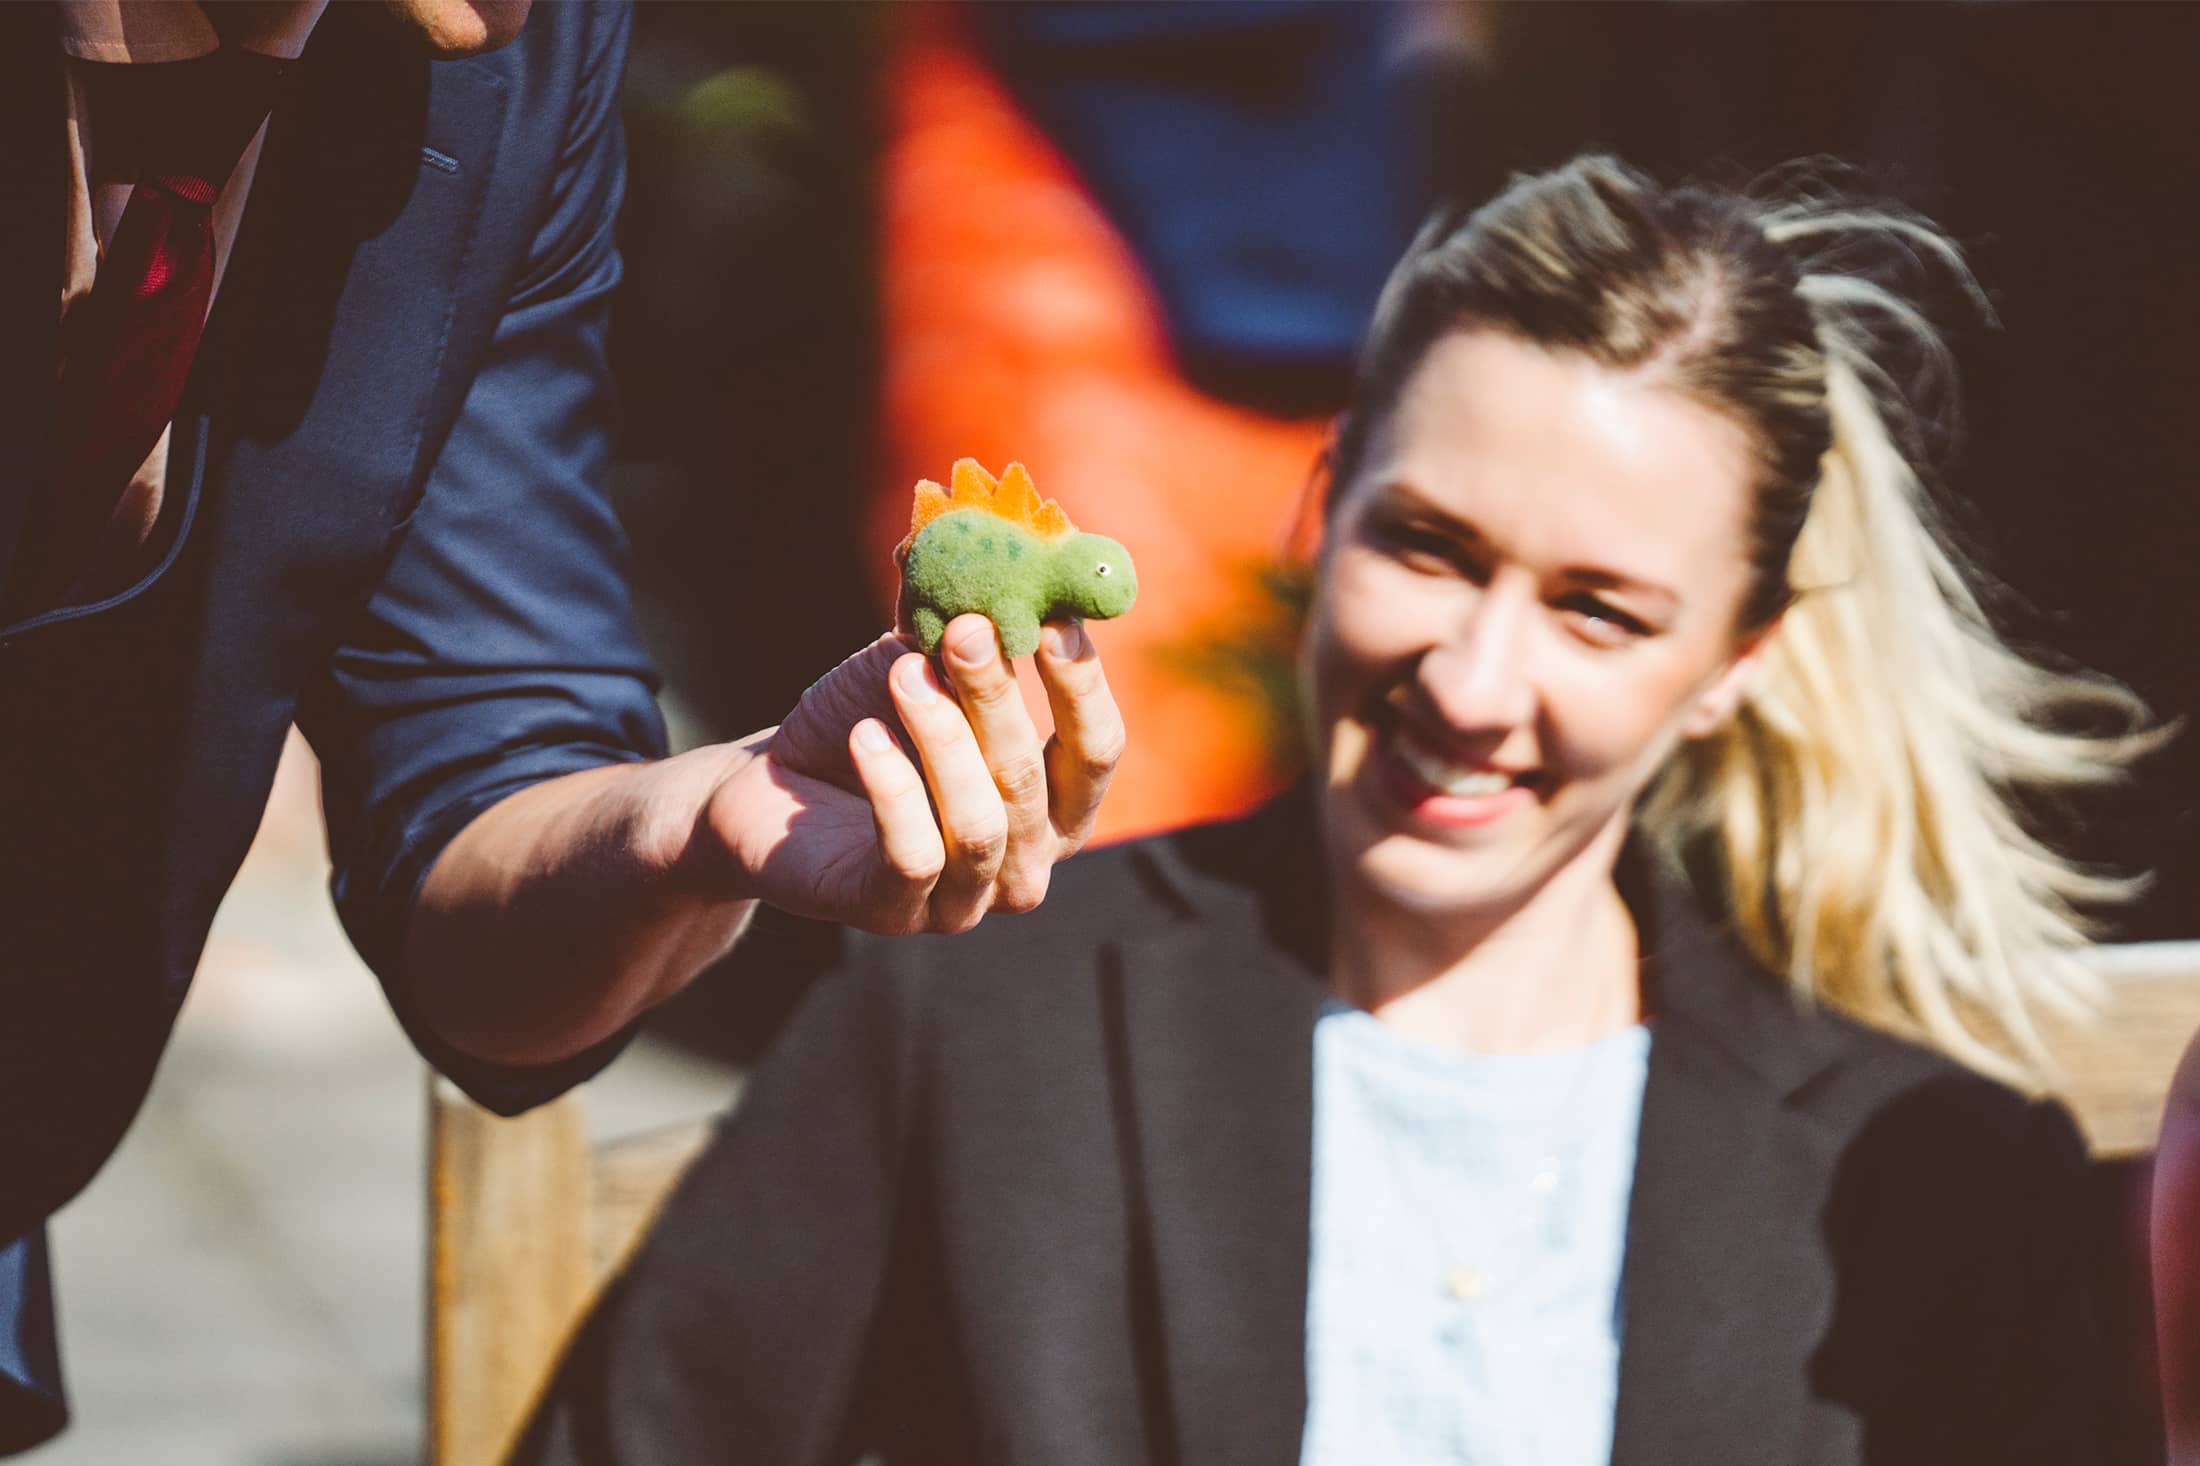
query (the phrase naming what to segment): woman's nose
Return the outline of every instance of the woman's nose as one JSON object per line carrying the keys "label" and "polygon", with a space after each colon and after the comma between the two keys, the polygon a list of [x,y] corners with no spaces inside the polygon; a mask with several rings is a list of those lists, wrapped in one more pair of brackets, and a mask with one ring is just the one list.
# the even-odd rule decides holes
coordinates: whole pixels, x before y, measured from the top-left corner
{"label": "woman's nose", "polygon": [[1418,677],[1431,706],[1455,729],[1463,733],[1509,730],[1531,719],[1536,705],[1528,639],[1532,631],[1533,591],[1500,575],[1486,585],[1449,634],[1422,657]]}

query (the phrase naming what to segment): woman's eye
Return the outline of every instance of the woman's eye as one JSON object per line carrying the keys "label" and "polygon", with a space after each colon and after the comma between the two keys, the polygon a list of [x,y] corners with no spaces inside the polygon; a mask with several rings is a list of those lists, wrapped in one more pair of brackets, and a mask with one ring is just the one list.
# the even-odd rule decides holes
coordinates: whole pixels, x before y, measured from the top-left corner
{"label": "woman's eye", "polygon": [[1568,597],[1560,603],[1560,608],[1573,618],[1584,634],[1601,645],[1621,645],[1648,634],[1650,628],[1643,621],[1593,594],[1579,593]]}
{"label": "woman's eye", "polygon": [[1378,519],[1371,524],[1372,536],[1378,544],[1400,559],[1419,568],[1456,570],[1472,575],[1475,569],[1455,539],[1436,531],[1404,521]]}

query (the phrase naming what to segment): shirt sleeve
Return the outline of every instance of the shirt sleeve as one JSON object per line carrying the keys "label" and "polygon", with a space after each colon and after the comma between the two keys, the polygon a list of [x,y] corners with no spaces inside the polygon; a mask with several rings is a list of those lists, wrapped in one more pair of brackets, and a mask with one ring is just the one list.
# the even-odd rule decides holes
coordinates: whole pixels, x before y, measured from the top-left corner
{"label": "shirt sleeve", "polygon": [[424,1056],[481,1104],[508,1115],[544,1101],[599,1070],[625,1043],[623,1034],[561,1064],[524,1070],[475,1061],[445,1044],[423,1024],[403,957],[407,926],[424,877],[453,836],[491,805],[535,783],[593,766],[663,756],[666,736],[654,698],[657,682],[628,605],[627,546],[606,494],[616,411],[607,358],[608,307],[621,271],[613,231],[624,179],[617,101],[628,22],[624,7],[607,10],[589,49],[540,229],[382,581],[299,704],[298,721],[321,759],[337,909],[353,942],[381,979],[398,1018]]}
{"label": "shirt sleeve", "polygon": [[26,1450],[60,1432],[69,1417],[62,1383],[56,1338],[47,1240],[44,1227],[35,1227],[25,1235],[0,1245],[0,1457]]}

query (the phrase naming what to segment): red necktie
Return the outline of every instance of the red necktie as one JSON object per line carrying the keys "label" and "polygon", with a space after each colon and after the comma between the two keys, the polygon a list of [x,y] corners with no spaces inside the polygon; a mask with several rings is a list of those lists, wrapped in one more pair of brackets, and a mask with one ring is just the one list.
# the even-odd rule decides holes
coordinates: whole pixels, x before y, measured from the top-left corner
{"label": "red necktie", "polygon": [[137,179],[91,289],[70,311],[63,325],[57,393],[55,469],[21,541],[6,597],[12,614],[28,614],[56,605],[86,567],[132,478],[176,415],[206,320],[216,270],[212,204],[268,110],[283,63],[249,53],[227,51],[193,62],[95,67],[93,123],[103,138],[129,139],[140,162]]}

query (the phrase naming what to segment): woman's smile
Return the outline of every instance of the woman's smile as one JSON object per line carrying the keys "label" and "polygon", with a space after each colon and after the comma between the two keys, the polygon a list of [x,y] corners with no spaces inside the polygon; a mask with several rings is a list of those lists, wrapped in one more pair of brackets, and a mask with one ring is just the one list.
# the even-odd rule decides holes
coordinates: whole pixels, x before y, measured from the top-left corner
{"label": "woman's smile", "polygon": [[1367,765],[1382,792],[1413,820],[1440,830],[1463,830],[1492,825],[1535,803],[1543,781],[1534,769],[1514,770],[1446,753],[1432,746],[1402,721],[1377,733],[1372,740]]}

